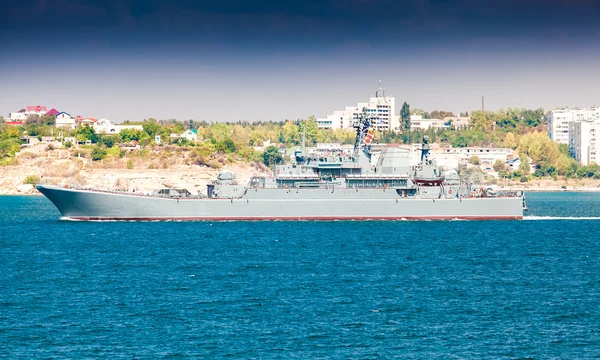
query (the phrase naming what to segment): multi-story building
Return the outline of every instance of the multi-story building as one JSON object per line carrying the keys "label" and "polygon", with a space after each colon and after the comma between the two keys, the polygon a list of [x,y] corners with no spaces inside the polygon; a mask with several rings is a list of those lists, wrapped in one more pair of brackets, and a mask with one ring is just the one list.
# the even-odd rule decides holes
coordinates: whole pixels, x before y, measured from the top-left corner
{"label": "multi-story building", "polygon": [[573,109],[566,109],[552,110],[548,115],[548,134],[549,138],[563,144],[569,144],[569,122],[593,121],[600,120],[600,107],[591,107],[593,108],[581,109],[577,108]]}
{"label": "multi-story building", "polygon": [[318,128],[329,129],[348,129],[353,130],[355,124],[358,120],[360,115],[363,111],[373,119],[372,124],[372,128],[382,131],[398,130],[399,126],[399,118],[395,114],[395,98],[391,96],[385,96],[384,91],[380,86],[374,97],[370,97],[369,102],[359,103],[355,106],[349,106],[344,110],[336,111],[324,118],[317,119]]}
{"label": "multi-story building", "polygon": [[588,119],[583,121],[571,121],[569,124],[569,150],[572,156],[579,162],[584,165],[588,165],[593,162],[595,163],[599,163],[600,149],[600,120],[589,121]]}

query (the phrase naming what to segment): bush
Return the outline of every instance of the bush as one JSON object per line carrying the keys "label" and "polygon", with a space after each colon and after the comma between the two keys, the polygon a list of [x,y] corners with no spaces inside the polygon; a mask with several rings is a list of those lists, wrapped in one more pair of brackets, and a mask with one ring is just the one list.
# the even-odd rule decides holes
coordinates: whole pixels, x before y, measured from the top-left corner
{"label": "bush", "polygon": [[36,184],[40,183],[40,176],[36,175],[29,175],[24,179],[23,184],[25,184],[36,185]]}
{"label": "bush", "polygon": [[133,169],[134,167],[134,163],[132,159],[128,159],[130,160],[127,160],[126,165],[127,169]]}
{"label": "bush", "polygon": [[222,166],[219,162],[215,160],[211,160],[208,165],[210,165],[208,166],[214,169],[221,169]]}
{"label": "bush", "polygon": [[54,146],[52,144],[48,144],[46,147],[46,151],[48,151],[55,150]]}
{"label": "bush", "polygon": [[106,150],[105,150],[97,146],[92,149],[91,156],[92,161],[96,161],[101,160],[105,158],[107,154]]}
{"label": "bush", "polygon": [[8,139],[2,140],[0,142],[0,158],[11,157],[13,157],[20,149],[20,143],[18,139],[14,139],[10,138],[12,139]]}
{"label": "bush", "polygon": [[67,148],[71,148],[73,145],[73,143],[69,141],[65,141],[67,142],[64,142],[64,146]]}
{"label": "bush", "polygon": [[525,176],[521,176],[520,181],[522,183],[528,182],[528,178]]}
{"label": "bush", "polygon": [[112,147],[107,149],[106,152],[106,156],[109,156],[114,158],[121,157],[124,155],[124,151],[119,147],[118,146],[114,146]]}
{"label": "bush", "polygon": [[72,155],[72,156],[76,157],[80,157],[87,158],[90,152],[82,149],[79,150],[75,150]]}
{"label": "bush", "polygon": [[7,166],[16,165],[17,163],[17,159],[13,157],[8,157],[4,158],[0,158],[0,166]]}

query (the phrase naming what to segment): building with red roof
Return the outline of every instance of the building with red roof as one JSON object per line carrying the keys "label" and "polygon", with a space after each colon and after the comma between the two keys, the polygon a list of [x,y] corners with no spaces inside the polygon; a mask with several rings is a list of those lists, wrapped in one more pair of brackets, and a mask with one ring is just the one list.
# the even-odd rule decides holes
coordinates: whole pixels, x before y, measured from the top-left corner
{"label": "building with red roof", "polygon": [[27,115],[44,115],[47,113],[47,109],[46,106],[36,105],[34,106],[27,106],[26,111]]}
{"label": "building with red roof", "polygon": [[76,122],[79,124],[83,124],[92,125],[96,123],[97,121],[97,119],[89,117],[85,117],[77,116],[76,118]]}
{"label": "building with red roof", "polygon": [[60,112],[54,108],[53,108],[45,113],[47,114],[45,115],[50,116],[55,116],[59,114]]}

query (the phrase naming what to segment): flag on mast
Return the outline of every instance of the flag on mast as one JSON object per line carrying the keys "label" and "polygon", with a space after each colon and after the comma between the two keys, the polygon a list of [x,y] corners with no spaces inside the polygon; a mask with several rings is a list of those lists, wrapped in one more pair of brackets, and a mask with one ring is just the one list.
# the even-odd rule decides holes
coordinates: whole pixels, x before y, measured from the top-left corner
{"label": "flag on mast", "polygon": [[366,136],[365,135],[364,143],[368,145],[372,142],[374,138],[374,134],[372,129],[370,127],[369,129]]}

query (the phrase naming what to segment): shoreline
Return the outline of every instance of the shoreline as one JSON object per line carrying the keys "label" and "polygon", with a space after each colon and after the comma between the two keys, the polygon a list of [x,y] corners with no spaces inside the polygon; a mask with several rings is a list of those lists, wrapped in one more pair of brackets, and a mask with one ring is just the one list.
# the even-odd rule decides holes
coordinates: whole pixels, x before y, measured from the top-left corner
{"label": "shoreline", "polygon": [[[132,190],[147,193],[159,188],[184,188],[193,193],[205,193],[207,185],[223,170],[231,170],[235,172],[239,183],[244,184],[253,176],[273,176],[272,171],[261,162],[246,162],[240,159],[222,157],[208,165],[199,161],[188,153],[176,154],[153,153],[147,156],[130,156],[109,158],[99,161],[92,161],[84,157],[59,157],[57,152],[55,158],[49,151],[45,156],[37,154],[37,147],[21,151],[14,164],[0,167],[0,196],[23,195],[42,196],[31,184],[37,183],[61,186],[66,185],[80,186],[99,189],[128,191]],[[600,192],[600,180],[586,178],[580,179],[541,179],[535,178],[523,183],[517,181],[485,184],[479,185],[503,191],[516,190],[527,192]]]}

